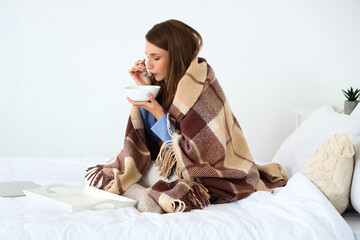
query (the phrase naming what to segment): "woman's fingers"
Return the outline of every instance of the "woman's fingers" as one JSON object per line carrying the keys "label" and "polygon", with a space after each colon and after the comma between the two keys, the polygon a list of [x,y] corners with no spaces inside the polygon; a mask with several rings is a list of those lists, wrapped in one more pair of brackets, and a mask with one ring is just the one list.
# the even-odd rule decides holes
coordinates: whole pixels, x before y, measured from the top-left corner
{"label": "woman's fingers", "polygon": [[133,72],[143,72],[144,70],[144,68],[140,66],[135,66],[131,68],[130,71]]}
{"label": "woman's fingers", "polygon": [[129,73],[133,73],[137,71],[135,67],[132,67],[129,71]]}
{"label": "woman's fingers", "polygon": [[128,96],[127,99],[132,105],[137,106],[138,106],[137,103],[138,102],[136,102],[132,100],[131,100]]}
{"label": "woman's fingers", "polygon": [[164,110],[151,93],[148,93],[147,95],[150,101],[134,101],[127,97],[127,100],[134,106],[141,107],[150,112],[156,119],[160,119],[165,113]]}
{"label": "woman's fingers", "polygon": [[150,103],[146,101],[135,101],[131,100],[128,96],[127,99],[132,105],[140,107],[144,107]]}
{"label": "woman's fingers", "polygon": [[130,75],[131,75],[134,80],[135,80],[134,77],[135,77],[139,78],[140,81],[140,78],[144,73],[144,71],[145,70],[141,69],[134,67],[133,67],[128,71]]}
{"label": "woman's fingers", "polygon": [[141,59],[143,60],[139,60],[135,61],[135,65],[128,71],[130,75],[133,79],[137,85],[151,85],[151,81],[149,78],[145,77],[146,72],[145,69],[145,59]]}
{"label": "woman's fingers", "polygon": [[150,92],[148,93],[147,94],[148,97],[150,101],[151,102],[147,101],[135,101],[131,100],[128,96],[127,99],[132,105],[142,107],[148,109],[152,105],[157,103],[156,99],[153,96]]}
{"label": "woman's fingers", "polygon": [[151,102],[151,103],[155,103],[153,102],[156,101],[152,94],[149,92],[148,91],[147,95],[149,99]]}
{"label": "woman's fingers", "polygon": [[141,59],[143,60],[138,60],[133,64],[136,66],[140,66],[144,68],[145,68],[146,64],[145,63],[145,59]]}

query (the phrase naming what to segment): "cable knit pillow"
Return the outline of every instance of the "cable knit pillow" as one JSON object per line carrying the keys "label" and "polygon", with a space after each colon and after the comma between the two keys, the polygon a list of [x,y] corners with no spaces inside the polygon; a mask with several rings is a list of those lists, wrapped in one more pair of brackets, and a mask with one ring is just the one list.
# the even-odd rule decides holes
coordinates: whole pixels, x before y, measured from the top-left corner
{"label": "cable knit pillow", "polygon": [[[355,143],[355,168],[354,170],[352,183],[351,190],[351,203],[355,210],[360,213],[360,138],[358,138]],[[356,117],[360,120],[360,104],[358,104],[356,108],[352,111],[351,116]]]}
{"label": "cable knit pillow", "polygon": [[303,122],[283,143],[275,155],[272,161],[281,164],[289,178],[296,173],[302,171],[308,160],[316,149],[328,138],[337,133],[346,133],[355,144],[356,138],[360,136],[360,123],[359,119],[348,115],[337,113],[332,107],[325,105],[316,111]]}
{"label": "cable knit pillow", "polygon": [[360,136],[355,143],[355,166],[351,188],[351,203],[353,207],[356,211],[360,213]]}
{"label": "cable knit pillow", "polygon": [[354,156],[355,154],[353,145],[351,139],[345,134],[335,134],[335,135],[326,140],[313,154],[302,171],[304,175],[308,177],[323,193],[330,201],[337,210],[341,214],[345,211],[349,203],[350,188],[354,166]]}

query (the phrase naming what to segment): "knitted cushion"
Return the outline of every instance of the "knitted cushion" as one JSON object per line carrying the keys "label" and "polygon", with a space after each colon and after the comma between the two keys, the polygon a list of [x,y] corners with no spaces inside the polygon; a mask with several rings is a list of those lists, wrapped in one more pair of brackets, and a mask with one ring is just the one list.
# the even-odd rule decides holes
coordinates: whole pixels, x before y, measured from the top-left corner
{"label": "knitted cushion", "polygon": [[359,213],[360,213],[360,137],[356,140],[355,145],[355,164],[352,182],[351,187],[351,203],[355,210]]}
{"label": "knitted cushion", "polygon": [[351,139],[346,134],[342,133],[343,134],[336,134],[328,139],[316,150],[308,161],[302,172],[306,176],[317,186],[330,201],[340,214],[345,211],[349,203],[350,188],[354,164],[354,156],[355,154],[353,145]]}

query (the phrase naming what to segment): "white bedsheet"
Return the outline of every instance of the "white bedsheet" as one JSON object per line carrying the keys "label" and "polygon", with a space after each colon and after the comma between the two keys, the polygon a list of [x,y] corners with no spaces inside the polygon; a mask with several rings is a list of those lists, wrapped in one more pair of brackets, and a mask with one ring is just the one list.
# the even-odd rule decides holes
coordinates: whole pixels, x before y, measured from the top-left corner
{"label": "white bedsheet", "polygon": [[[39,203],[26,197],[8,198],[0,198],[0,239],[125,239],[307,239],[355,239],[352,230],[331,204],[306,177],[299,173],[293,176],[285,187],[277,189],[273,194],[266,192],[257,192],[242,200],[227,204],[211,205],[201,210],[196,210],[186,213],[165,214],[161,215],[152,213],[140,213],[133,207],[114,210],[84,211],[72,213]],[[105,162],[107,158],[80,159],[40,158],[0,158],[0,181],[29,180],[42,185],[53,183],[82,184],[86,167],[99,163]]]}

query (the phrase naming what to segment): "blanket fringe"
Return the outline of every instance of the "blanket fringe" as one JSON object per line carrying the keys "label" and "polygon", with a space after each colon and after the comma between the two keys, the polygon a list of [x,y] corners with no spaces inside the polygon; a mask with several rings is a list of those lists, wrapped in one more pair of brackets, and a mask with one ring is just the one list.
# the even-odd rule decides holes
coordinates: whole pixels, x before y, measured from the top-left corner
{"label": "blanket fringe", "polygon": [[184,201],[186,204],[187,205],[191,205],[193,209],[194,208],[201,209],[204,207],[209,205],[210,203],[209,198],[210,200],[210,195],[208,194],[208,190],[201,184],[194,182],[192,187],[189,191],[184,197],[185,198]]}
{"label": "blanket fringe", "polygon": [[[174,167],[175,165],[176,167],[176,173],[178,178],[180,179],[182,178],[181,169],[177,163],[175,152],[173,147],[173,143],[172,139],[163,143],[160,150],[156,160],[155,166],[157,166],[162,176],[166,177],[167,179],[171,174]],[[167,128],[169,135],[173,138],[174,134],[171,129],[171,127],[169,117],[169,113],[167,113]]]}
{"label": "blanket fringe", "polygon": [[194,185],[192,189],[194,189],[194,191],[193,193],[197,202],[201,203],[201,207],[202,207],[206,206],[210,204],[210,196],[206,187],[199,183],[195,182],[194,181]]}
{"label": "blanket fringe", "polygon": [[179,200],[173,200],[175,201],[171,202],[171,205],[174,210],[175,213],[180,212],[182,212],[186,210],[186,202]]}
{"label": "blanket fringe", "polygon": [[110,177],[105,174],[104,175],[103,169],[104,171],[104,165],[97,165],[93,167],[89,167],[86,171],[88,172],[85,176],[85,177],[89,182],[90,180],[90,186],[97,186],[97,185],[101,180],[101,185],[97,188],[101,189],[105,189],[106,186],[110,183],[113,178],[114,177]]}
{"label": "blanket fringe", "polygon": [[204,207],[209,205],[210,203],[209,198],[210,200],[210,194],[209,196],[208,191],[202,184],[194,182],[193,181],[193,185],[185,195],[180,199],[172,200],[171,205],[174,210],[174,212],[180,212],[189,211],[193,209],[201,209]]}
{"label": "blanket fringe", "polygon": [[176,165],[176,173],[179,179],[180,177],[181,179],[181,170],[177,164],[176,156],[172,145],[172,140],[171,140],[164,142],[157,157],[156,161],[155,166],[157,166],[161,174],[162,175],[167,178],[171,175],[174,166]]}

